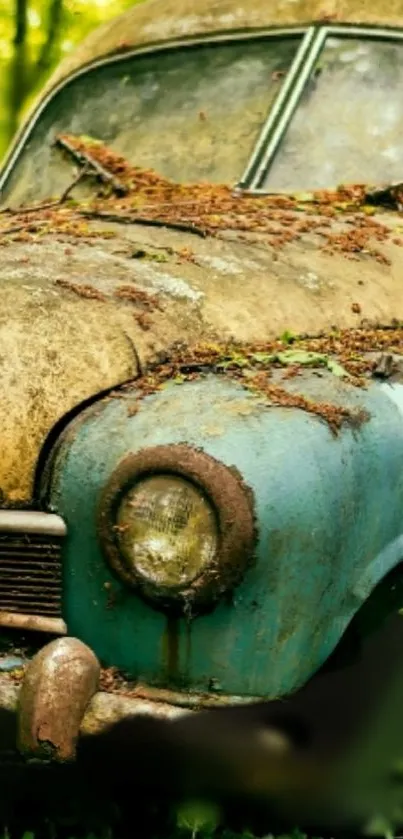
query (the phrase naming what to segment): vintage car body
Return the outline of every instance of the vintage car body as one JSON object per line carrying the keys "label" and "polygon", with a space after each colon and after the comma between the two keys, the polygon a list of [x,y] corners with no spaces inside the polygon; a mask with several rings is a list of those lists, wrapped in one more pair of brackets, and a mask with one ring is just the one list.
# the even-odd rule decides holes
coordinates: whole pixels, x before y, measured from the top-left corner
{"label": "vintage car body", "polygon": [[[174,715],[180,709],[282,696],[298,688],[325,662],[362,605],[403,558],[403,389],[399,369],[403,320],[401,219],[394,189],[374,192],[376,181],[398,180],[399,156],[393,143],[400,124],[393,110],[386,149],[374,132],[372,153],[362,126],[362,154],[355,136],[345,169],[355,184],[370,171],[370,190],[337,191],[341,159],[329,173],[326,162],[337,159],[326,130],[315,135],[306,170],[289,156],[270,184],[269,155],[281,154],[281,141],[309,78],[321,78],[317,64],[329,37],[342,52],[345,39],[403,50],[403,2],[286,2],[236,4],[223,0],[195,4],[149,0],[93,34],[55,73],[18,135],[2,168],[0,355],[2,371],[0,486],[0,625],[35,629],[68,636],[42,652],[33,676],[29,665],[22,689],[24,745],[35,750],[41,738],[31,723],[55,702],[55,674],[69,671],[69,636],[81,640],[107,668],[116,667],[137,681],[129,696],[99,693],[93,698],[87,727],[129,711]],[[124,534],[137,483],[162,474],[164,481],[184,479],[197,513],[194,556],[186,546],[170,553],[170,569],[147,548],[139,567],[129,566]],[[205,71],[211,97],[193,116],[191,142],[174,118],[163,134],[161,117],[139,111],[135,123],[128,104],[137,61],[141,63],[146,104],[162,83],[152,62],[167,60],[172,79],[164,101],[188,123],[190,110],[174,98],[180,88],[178,49],[188,76],[235,43],[232,69],[221,88],[212,82],[227,59]],[[241,131],[223,155],[216,150],[242,122],[242,113],[231,106],[242,71],[243,53],[253,55],[244,108],[263,68],[252,133],[245,142]],[[166,179],[211,181],[212,188],[195,194],[163,184],[165,203],[154,196],[159,183],[145,179],[121,191],[125,165],[90,137],[105,142],[133,167],[154,168]],[[85,686],[74,715],[67,702],[62,720],[73,714],[75,728],[96,685],[96,661],[84,647],[86,678],[71,665],[72,679]],[[77,182],[72,203],[59,198],[75,179],[72,163],[88,165],[88,158],[111,192],[94,198],[94,183]],[[2,678],[2,704],[14,706],[19,689]],[[224,211],[213,204],[222,180],[232,180]],[[259,49],[282,38],[280,53],[265,64]],[[70,739],[61,745],[48,725],[46,741],[54,741],[61,756],[69,755]],[[210,118],[219,126],[213,138],[198,136]],[[368,73],[372,65],[366,51],[356,75]],[[255,220],[233,226],[231,220],[238,212]],[[157,508],[162,516],[161,486],[154,485]],[[211,202],[207,224],[200,212]],[[324,188],[334,189],[333,198],[324,199]],[[52,143],[61,134],[63,150]],[[256,207],[265,219],[256,223]]]}

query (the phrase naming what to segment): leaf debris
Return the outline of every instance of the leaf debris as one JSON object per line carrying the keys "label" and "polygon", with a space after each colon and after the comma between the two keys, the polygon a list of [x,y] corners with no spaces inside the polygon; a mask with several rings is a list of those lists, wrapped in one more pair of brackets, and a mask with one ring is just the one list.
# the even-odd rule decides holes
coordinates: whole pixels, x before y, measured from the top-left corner
{"label": "leaf debris", "polygon": [[200,378],[209,373],[215,373],[237,381],[247,390],[261,398],[265,404],[300,409],[313,414],[327,423],[332,433],[337,434],[343,425],[356,428],[369,419],[365,410],[309,399],[303,395],[292,392],[271,379],[275,368],[288,369],[283,379],[289,378],[289,371],[297,377],[307,365],[319,372],[325,368],[338,378],[347,378],[350,386],[364,388],[376,373],[379,358],[374,358],[374,353],[387,353],[403,356],[403,324],[397,324],[390,327],[371,326],[345,330],[336,330],[316,336],[293,336],[292,350],[286,350],[290,342],[279,339],[267,343],[245,344],[202,343],[190,347],[181,345],[176,347],[149,366],[142,377],[133,382],[123,386],[123,390],[136,388],[136,398],[140,399],[154,393],[170,381],[179,384]]}
{"label": "leaf debris", "polygon": [[262,243],[276,250],[301,239],[307,234],[316,234],[319,248],[331,254],[341,254],[350,260],[365,256],[387,266],[390,261],[379,246],[390,240],[400,247],[403,243],[391,229],[373,216],[375,198],[365,185],[340,186],[337,190],[325,190],[299,194],[253,195],[233,190],[228,186],[205,183],[195,184],[177,184],[153,171],[134,166],[99,140],[60,134],[56,142],[92,177],[96,174],[100,184],[92,199],[79,202],[64,199],[51,206],[43,202],[25,209],[21,208],[12,215],[17,224],[9,225],[9,214],[0,215],[0,242],[60,233],[90,237],[102,235],[87,224],[90,219],[167,227],[201,236],[224,236],[230,233],[241,240],[253,241],[253,236]]}

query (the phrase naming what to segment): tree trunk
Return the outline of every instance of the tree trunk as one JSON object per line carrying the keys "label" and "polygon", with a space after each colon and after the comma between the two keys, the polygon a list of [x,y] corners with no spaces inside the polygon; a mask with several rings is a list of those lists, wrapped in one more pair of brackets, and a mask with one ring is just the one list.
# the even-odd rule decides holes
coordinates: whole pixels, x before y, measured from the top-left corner
{"label": "tree trunk", "polygon": [[53,63],[53,53],[59,34],[62,20],[63,10],[63,0],[51,0],[48,16],[47,31],[47,36],[36,64],[36,71],[34,85],[40,80],[41,76],[49,70]]}
{"label": "tree trunk", "polygon": [[13,43],[13,55],[10,64],[9,95],[9,119],[8,132],[10,141],[17,128],[19,115],[26,93],[27,44],[27,0],[15,0],[15,23]]}

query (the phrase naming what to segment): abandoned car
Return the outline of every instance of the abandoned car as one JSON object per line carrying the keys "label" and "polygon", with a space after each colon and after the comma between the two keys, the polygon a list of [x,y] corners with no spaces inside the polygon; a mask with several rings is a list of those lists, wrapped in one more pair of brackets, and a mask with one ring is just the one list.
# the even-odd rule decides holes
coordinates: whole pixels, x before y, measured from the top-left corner
{"label": "abandoned car", "polygon": [[22,746],[39,754],[42,740],[51,741],[60,759],[71,756],[77,731],[127,714],[142,713],[169,718],[188,710],[283,697],[301,687],[327,660],[362,607],[398,569],[403,557],[403,330],[403,222],[399,204],[403,165],[400,80],[403,70],[403,1],[348,0],[233,3],[229,1],[148,0],[95,32],[58,68],[16,137],[0,172],[0,355],[2,371],[0,485],[0,626],[44,632],[46,642],[32,662],[23,662],[21,680],[1,676],[0,702],[14,708],[19,696]]}

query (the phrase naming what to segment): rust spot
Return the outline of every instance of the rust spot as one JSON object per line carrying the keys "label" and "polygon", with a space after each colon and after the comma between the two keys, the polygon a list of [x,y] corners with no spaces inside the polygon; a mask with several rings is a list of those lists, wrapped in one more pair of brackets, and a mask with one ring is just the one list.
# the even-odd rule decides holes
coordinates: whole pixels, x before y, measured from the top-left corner
{"label": "rust spot", "polygon": [[192,649],[192,622],[188,619],[185,624],[186,641],[185,652],[185,668],[184,666],[185,675],[187,675],[189,671],[191,663]]}
{"label": "rust spot", "polygon": [[172,615],[167,615],[166,628],[163,637],[163,663],[168,679],[172,681],[177,681],[179,674],[179,623],[178,618]]}
{"label": "rust spot", "polygon": [[[191,690],[182,690],[186,679],[185,674],[180,674],[180,690],[149,685],[135,680],[129,680],[115,668],[106,668],[101,671],[100,682],[100,689],[110,694],[117,694],[127,698],[140,699],[153,703],[155,708],[164,703],[180,707],[198,709],[205,707],[221,707],[233,704],[233,697],[220,693],[220,685],[213,676],[210,680],[209,692],[198,692]],[[237,697],[237,703],[248,704],[258,702],[261,697],[251,695],[246,697]]]}

